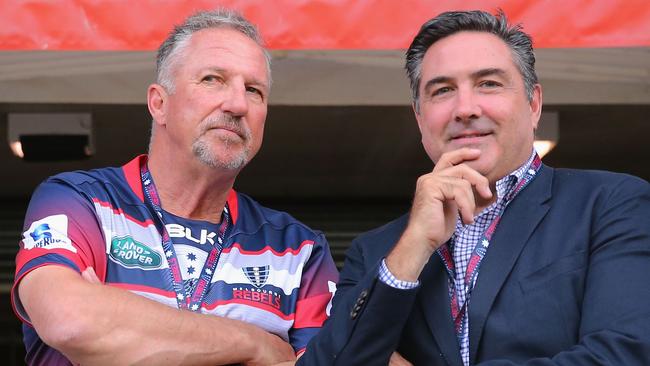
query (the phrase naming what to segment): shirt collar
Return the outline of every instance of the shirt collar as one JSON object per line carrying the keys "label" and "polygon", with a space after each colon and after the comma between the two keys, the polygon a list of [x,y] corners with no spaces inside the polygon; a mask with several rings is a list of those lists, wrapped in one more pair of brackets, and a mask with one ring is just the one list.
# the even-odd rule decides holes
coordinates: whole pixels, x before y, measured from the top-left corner
{"label": "shirt collar", "polygon": [[503,200],[518,183],[523,178],[525,174],[529,169],[533,161],[536,154],[535,150],[533,149],[530,155],[528,160],[522,165],[507,175],[500,179],[496,183],[497,197],[497,201]]}

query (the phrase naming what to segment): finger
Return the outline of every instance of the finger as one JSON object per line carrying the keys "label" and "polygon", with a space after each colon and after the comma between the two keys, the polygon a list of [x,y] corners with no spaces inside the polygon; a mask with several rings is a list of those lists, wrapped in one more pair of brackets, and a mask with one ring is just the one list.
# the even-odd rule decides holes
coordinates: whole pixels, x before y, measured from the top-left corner
{"label": "finger", "polygon": [[416,192],[416,198],[415,202],[426,202],[432,199],[436,200],[442,203],[445,210],[445,216],[453,215],[455,217],[459,212],[462,220],[465,224],[473,223],[473,215],[476,205],[471,183],[468,181],[457,177],[447,176],[435,176],[423,176],[418,181],[418,188]]}
{"label": "finger", "polygon": [[94,267],[87,267],[81,274],[82,278],[83,278],[87,281],[94,284],[101,284],[101,282],[97,276],[93,268]]}
{"label": "finger", "polygon": [[451,176],[460,178],[469,181],[472,186],[474,187],[481,197],[488,199],[492,198],[493,193],[492,193],[488,179],[480,173],[462,162],[461,164],[447,168],[434,174],[440,174],[446,176]]}
{"label": "finger", "polygon": [[[443,193],[447,200],[452,200],[455,204],[456,208],[446,205],[446,208],[449,214],[460,214],[461,219],[464,224],[470,224],[474,222],[474,212],[476,205],[475,199],[471,184],[466,180],[460,178],[448,177],[445,187],[446,191]],[[457,212],[453,212],[450,210],[457,210]]]}
{"label": "finger", "polygon": [[470,148],[463,148],[455,150],[442,154],[436,163],[433,170],[434,172],[439,170],[448,168],[462,163],[467,161],[471,161],[475,160],[479,158],[482,150]]}
{"label": "finger", "polygon": [[390,358],[389,362],[389,366],[412,366],[412,364],[401,356],[398,352],[393,352]]}

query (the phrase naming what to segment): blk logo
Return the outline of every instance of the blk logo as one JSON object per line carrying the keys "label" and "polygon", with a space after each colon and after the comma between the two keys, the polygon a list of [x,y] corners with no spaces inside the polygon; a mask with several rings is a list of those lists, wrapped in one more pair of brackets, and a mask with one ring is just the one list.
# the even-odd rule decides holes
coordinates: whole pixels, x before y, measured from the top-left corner
{"label": "blk logo", "polygon": [[179,224],[166,224],[165,226],[168,232],[170,237],[175,238],[184,238],[195,243],[202,245],[208,243],[213,246],[215,241],[214,238],[218,235],[214,232],[211,232],[205,229],[201,229],[198,234],[192,232],[192,229]]}

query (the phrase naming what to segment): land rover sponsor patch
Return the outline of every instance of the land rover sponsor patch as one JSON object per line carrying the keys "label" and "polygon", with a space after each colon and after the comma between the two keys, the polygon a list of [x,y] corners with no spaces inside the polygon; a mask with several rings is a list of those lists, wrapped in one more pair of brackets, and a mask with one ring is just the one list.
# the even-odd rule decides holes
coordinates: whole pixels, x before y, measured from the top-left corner
{"label": "land rover sponsor patch", "polygon": [[160,267],[162,262],[162,256],[158,253],[146,245],[135,240],[129,236],[123,237],[114,237],[111,242],[111,248],[109,256],[112,260],[128,268],[156,269]]}
{"label": "land rover sponsor patch", "polygon": [[46,217],[38,221],[32,222],[28,230],[23,233],[23,245],[25,250],[30,250],[36,248],[49,249],[65,249],[76,253],[77,249],[72,244],[68,234],[68,220],[67,216],[63,214],[59,214]]}

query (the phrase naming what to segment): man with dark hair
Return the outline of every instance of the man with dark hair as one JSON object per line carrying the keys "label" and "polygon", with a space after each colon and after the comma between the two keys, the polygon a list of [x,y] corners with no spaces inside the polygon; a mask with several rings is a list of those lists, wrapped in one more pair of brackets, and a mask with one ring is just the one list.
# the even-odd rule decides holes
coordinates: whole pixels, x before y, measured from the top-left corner
{"label": "man with dark hair", "polygon": [[157,82],[149,86],[147,100],[153,123],[148,157],[143,154],[121,168],[108,168],[59,174],[46,180],[34,193],[28,209],[17,264],[12,300],[16,312],[23,321],[28,365],[86,364],[207,365],[227,364],[266,365],[295,360],[324,321],[337,273],[324,236],[306,227],[287,214],[264,208],[247,196],[232,190],[235,178],[261,147],[271,81],[269,56],[254,25],[236,13],[226,10],[198,13],[174,29],[158,51]]}
{"label": "man with dark hair", "polygon": [[650,184],[638,178],[609,172],[556,169],[543,165],[532,146],[542,107],[542,91],[536,77],[531,39],[517,26],[509,26],[504,15],[473,11],[443,13],[423,25],[407,52],[406,68],[413,92],[413,106],[425,150],[435,165],[432,172],[419,177],[410,213],[355,239],[347,255],[330,317],[319,334],[311,342],[301,364],[369,365],[402,364],[429,365],[650,365],[650,294],[646,280],[650,275]]}

